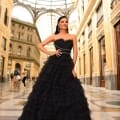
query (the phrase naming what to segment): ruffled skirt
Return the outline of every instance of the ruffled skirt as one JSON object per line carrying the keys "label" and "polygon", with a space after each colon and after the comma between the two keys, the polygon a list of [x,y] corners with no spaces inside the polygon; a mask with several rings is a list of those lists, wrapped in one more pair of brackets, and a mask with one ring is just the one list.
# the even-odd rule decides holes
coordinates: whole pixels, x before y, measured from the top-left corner
{"label": "ruffled skirt", "polygon": [[23,109],[23,111],[21,115],[18,120],[91,120],[90,115],[90,111],[88,105],[87,100],[84,94],[84,91],[82,87],[79,79],[73,76],[72,71],[74,65],[70,56],[68,55],[64,55],[60,57],[54,56],[49,57],[42,69],[34,86],[33,85],[33,89],[28,98],[28,100]]}

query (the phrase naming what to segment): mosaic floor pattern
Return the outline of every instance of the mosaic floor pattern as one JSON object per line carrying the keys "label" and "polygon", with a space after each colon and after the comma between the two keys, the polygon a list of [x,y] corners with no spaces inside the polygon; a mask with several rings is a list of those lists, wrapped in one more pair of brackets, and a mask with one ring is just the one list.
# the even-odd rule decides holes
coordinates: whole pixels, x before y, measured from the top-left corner
{"label": "mosaic floor pattern", "polygon": [[[88,100],[89,106],[91,110],[92,114],[91,113],[92,120],[120,120],[120,91],[111,90],[107,90],[104,88],[92,87],[87,85],[83,85],[84,90],[85,88],[85,93]],[[10,82],[0,83],[0,120],[17,120],[18,116],[20,116],[23,107],[31,90],[32,90],[33,83],[29,81],[28,83],[27,81],[27,86],[24,88],[23,84],[20,81],[19,86],[19,88],[15,89],[11,88]]]}

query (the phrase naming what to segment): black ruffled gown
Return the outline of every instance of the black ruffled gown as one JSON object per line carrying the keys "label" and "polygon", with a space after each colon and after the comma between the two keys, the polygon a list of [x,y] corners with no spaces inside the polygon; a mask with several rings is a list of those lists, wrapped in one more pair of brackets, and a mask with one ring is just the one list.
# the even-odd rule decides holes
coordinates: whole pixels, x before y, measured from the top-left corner
{"label": "black ruffled gown", "polygon": [[72,71],[72,70],[74,66],[70,53],[73,46],[73,44],[72,40],[68,40],[66,41],[63,39],[59,39],[54,42],[56,49],[61,49],[62,51],[62,55],[58,57],[59,56],[54,55],[49,57],[42,69],[36,82],[34,86],[33,85],[33,89],[28,98],[28,100],[23,109],[23,111],[21,115],[18,119],[19,120],[91,120],[90,115],[90,111],[88,105],[87,100],[84,94],[84,91],[82,87],[79,79],[73,76]]}

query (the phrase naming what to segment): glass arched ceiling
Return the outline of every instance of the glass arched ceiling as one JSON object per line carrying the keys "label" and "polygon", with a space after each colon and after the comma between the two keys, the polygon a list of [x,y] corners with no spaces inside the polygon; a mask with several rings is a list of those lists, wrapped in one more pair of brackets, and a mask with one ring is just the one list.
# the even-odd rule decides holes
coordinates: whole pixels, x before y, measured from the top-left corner
{"label": "glass arched ceiling", "polygon": [[58,15],[54,13],[55,14],[50,13],[46,13],[46,14],[41,15],[38,19],[36,23],[36,25],[38,29],[42,40],[46,39],[46,37],[47,37],[51,34],[55,32],[56,24],[57,24],[57,20],[59,16],[60,15]]}
{"label": "glass arched ceiling", "polygon": [[[13,13],[12,16],[19,19],[33,23],[35,22],[36,25],[40,34],[41,39],[43,40],[49,35],[55,31],[56,22],[59,16],[61,15],[65,15],[70,16],[70,15],[74,9],[76,4],[78,0],[14,0],[14,5],[12,13]],[[29,17],[24,17],[27,16]],[[30,16],[31,14],[31,18]]]}
{"label": "glass arched ceiling", "polygon": [[[19,6],[15,6],[14,8],[13,6],[12,12],[12,16],[13,18],[17,18],[18,19],[26,22],[33,23],[33,19],[30,13],[25,7]],[[22,10],[22,14],[20,14],[21,12]],[[26,16],[27,16],[27,17],[26,18]]]}
{"label": "glass arched ceiling", "polygon": [[68,8],[72,6],[76,1],[77,0],[13,0],[15,1],[19,1],[17,2],[23,3],[27,5],[30,5],[35,8],[44,8],[51,9],[61,8],[65,9],[63,8]]}

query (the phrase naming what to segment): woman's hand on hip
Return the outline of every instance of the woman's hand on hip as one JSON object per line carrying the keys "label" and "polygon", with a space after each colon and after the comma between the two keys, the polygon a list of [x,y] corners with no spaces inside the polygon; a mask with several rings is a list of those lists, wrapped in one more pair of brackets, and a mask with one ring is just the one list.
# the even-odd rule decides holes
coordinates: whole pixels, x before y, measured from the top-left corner
{"label": "woman's hand on hip", "polygon": [[57,51],[51,52],[50,56],[51,56],[55,55],[59,57],[60,55],[61,57],[62,51],[61,53],[61,49],[59,49],[55,50]]}

